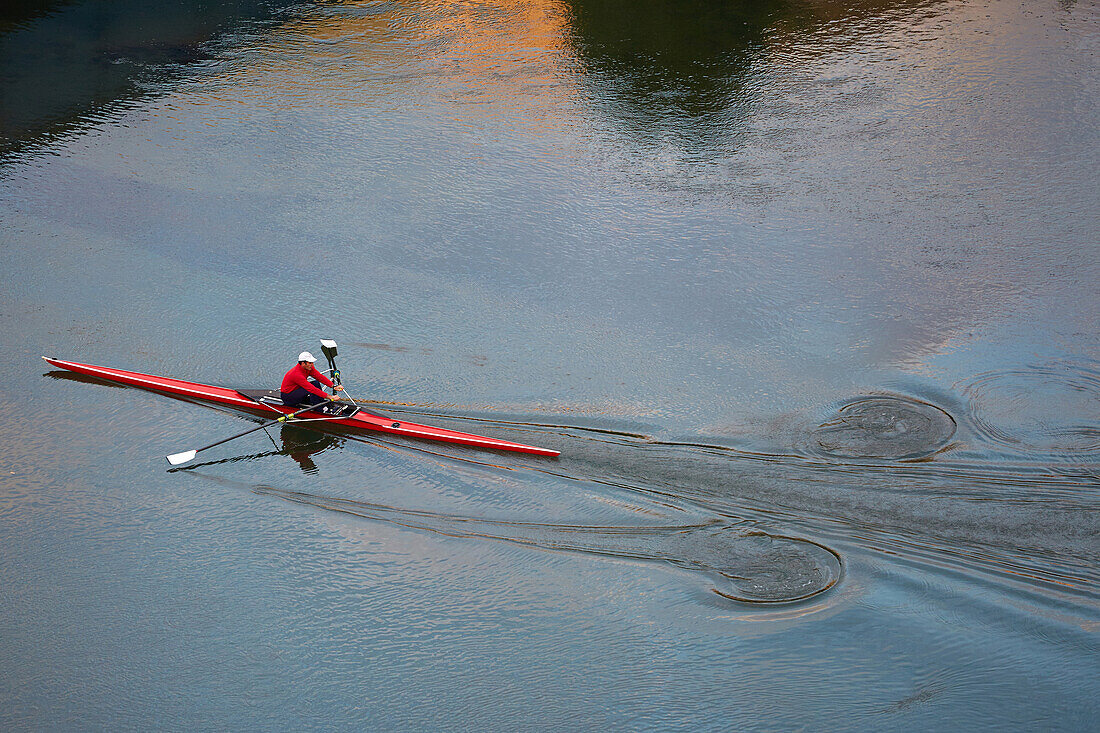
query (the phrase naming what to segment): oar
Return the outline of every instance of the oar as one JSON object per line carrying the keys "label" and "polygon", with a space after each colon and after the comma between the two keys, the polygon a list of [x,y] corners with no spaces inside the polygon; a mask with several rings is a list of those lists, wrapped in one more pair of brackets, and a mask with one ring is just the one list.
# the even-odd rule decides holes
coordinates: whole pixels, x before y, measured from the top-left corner
{"label": "oar", "polygon": [[319,408],[324,405],[336,401],[334,397],[319,403],[307,406],[295,412],[281,416],[273,420],[267,421],[258,426],[199,448],[166,456],[169,463],[174,466],[180,465],[193,459],[200,452],[278,423],[284,423],[302,413]]}
{"label": "oar", "polygon": [[337,355],[337,345],[335,341],[330,339],[320,339],[322,350],[330,366],[330,371],[334,384],[340,384],[341,380],[340,373],[335,364],[335,358]]}
{"label": "oar", "polygon": [[[342,386],[342,381],[341,374],[336,365],[337,345],[335,341],[330,339],[320,339],[322,350],[330,366],[329,370],[333,384]],[[344,388],[342,396],[353,404],[357,404],[355,399]]]}

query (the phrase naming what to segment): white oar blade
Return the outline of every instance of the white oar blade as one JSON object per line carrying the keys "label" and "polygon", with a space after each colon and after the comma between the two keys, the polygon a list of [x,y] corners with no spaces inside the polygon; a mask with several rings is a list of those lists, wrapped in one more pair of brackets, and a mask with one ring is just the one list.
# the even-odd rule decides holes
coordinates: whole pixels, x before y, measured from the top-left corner
{"label": "white oar blade", "polygon": [[188,462],[197,456],[197,450],[190,450],[183,452],[166,456],[169,463],[174,466]]}

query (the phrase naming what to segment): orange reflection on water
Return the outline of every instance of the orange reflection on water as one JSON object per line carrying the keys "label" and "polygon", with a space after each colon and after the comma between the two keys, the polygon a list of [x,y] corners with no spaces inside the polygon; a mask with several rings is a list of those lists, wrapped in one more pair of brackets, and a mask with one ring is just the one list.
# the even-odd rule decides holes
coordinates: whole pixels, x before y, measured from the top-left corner
{"label": "orange reflection on water", "polygon": [[[559,109],[576,97],[572,71],[577,67],[568,7],[557,0],[489,0],[485,2],[409,2],[378,7],[375,3],[350,2],[330,3],[305,11],[280,25],[240,54],[240,62],[212,83],[229,82],[232,89],[213,89],[191,102],[200,105],[213,101],[240,103],[270,110],[343,108],[398,109],[441,107],[447,117],[465,122],[488,119],[526,126],[559,126],[565,117]],[[239,103],[232,114],[240,118]]]}

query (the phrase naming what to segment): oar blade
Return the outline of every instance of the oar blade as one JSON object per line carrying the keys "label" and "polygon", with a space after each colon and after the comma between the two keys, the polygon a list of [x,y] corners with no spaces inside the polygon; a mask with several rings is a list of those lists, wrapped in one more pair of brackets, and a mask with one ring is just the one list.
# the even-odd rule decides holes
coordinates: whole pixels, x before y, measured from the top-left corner
{"label": "oar blade", "polygon": [[169,463],[174,466],[180,465],[188,462],[195,458],[197,454],[197,450],[191,450],[166,456]]}

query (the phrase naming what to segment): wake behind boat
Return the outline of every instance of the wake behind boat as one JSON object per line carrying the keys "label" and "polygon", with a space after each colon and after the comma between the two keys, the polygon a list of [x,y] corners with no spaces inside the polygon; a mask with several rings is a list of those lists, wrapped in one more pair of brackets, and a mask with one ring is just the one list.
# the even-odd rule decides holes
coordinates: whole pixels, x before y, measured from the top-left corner
{"label": "wake behind boat", "polygon": [[[549,457],[561,455],[557,451],[499,439],[397,420],[368,412],[354,405],[342,405],[337,414],[326,414],[321,404],[304,407],[283,405],[277,390],[238,390],[114,368],[91,365],[49,357],[41,357],[50,365],[65,370],[98,378],[109,382],[138,387],[163,394],[226,405],[252,413],[266,415],[278,422],[297,420],[322,421],[329,425],[463,445],[481,449],[517,452]],[[196,450],[173,457],[191,456],[178,461],[190,460]],[[204,447],[212,447],[225,440]]]}

